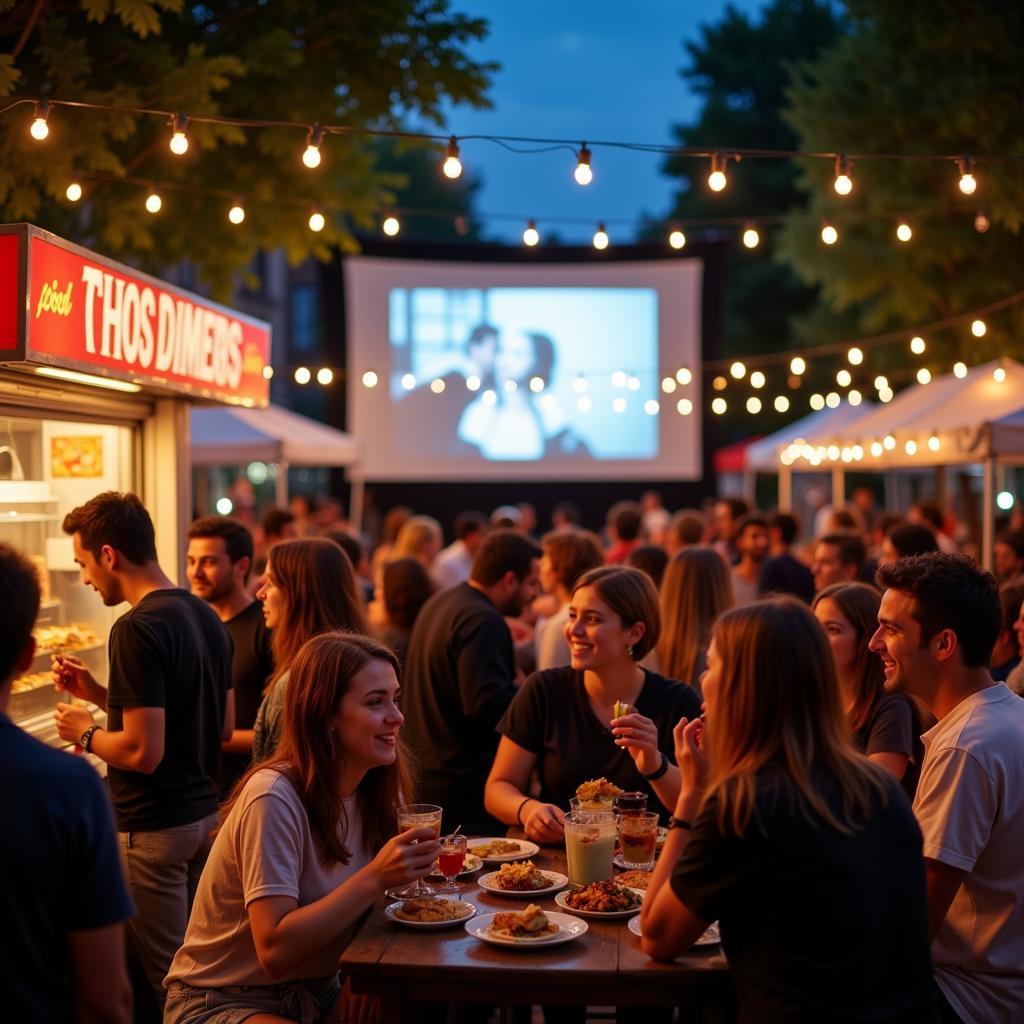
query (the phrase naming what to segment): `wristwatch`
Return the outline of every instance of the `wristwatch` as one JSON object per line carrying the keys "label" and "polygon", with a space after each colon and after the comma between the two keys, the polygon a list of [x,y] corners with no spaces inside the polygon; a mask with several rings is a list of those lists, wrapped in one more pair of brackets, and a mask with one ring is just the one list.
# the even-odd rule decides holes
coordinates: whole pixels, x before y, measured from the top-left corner
{"label": "wristwatch", "polygon": [[82,734],[79,741],[79,745],[87,752],[91,752],[91,743],[95,732],[102,727],[94,723],[87,728]]}

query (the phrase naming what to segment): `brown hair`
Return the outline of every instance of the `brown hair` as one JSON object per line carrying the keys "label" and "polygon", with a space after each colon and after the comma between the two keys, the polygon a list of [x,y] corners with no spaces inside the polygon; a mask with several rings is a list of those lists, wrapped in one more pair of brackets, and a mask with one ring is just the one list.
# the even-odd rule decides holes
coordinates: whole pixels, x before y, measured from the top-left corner
{"label": "brown hair", "polygon": [[662,630],[657,647],[660,671],[668,677],[690,683],[696,682],[696,671],[700,656],[707,648],[715,620],[735,604],[731,575],[722,556],[712,547],[696,546],[680,550],[669,562],[661,588],[660,603]]}
{"label": "brown hair", "polygon": [[122,554],[130,562],[139,566],[155,561],[157,557],[154,526],[150,516],[137,494],[110,491],[101,493],[67,514],[62,523],[63,532],[72,536],[77,533],[82,547],[98,558],[103,547],[108,546]]}
{"label": "brown hair", "polygon": [[[281,740],[271,760],[251,767],[222,807],[221,822],[225,820],[249,779],[257,772],[267,768],[285,776],[296,789],[309,819],[310,829],[322,863],[350,863],[353,854],[346,844],[349,827],[338,781],[344,768],[345,751],[339,747],[331,725],[355,675],[372,660],[386,661],[399,677],[399,664],[393,652],[383,644],[354,632],[330,631],[311,638],[300,648],[293,662],[285,699]],[[377,851],[397,832],[397,806],[413,797],[413,785],[409,757],[399,734],[395,763],[369,769],[357,788],[357,805],[365,850]]]}
{"label": "brown hair", "polygon": [[543,552],[549,559],[552,571],[557,575],[562,585],[571,593],[580,576],[588,570],[601,566],[604,562],[603,552],[596,537],[588,531],[556,531],[545,535],[541,542]]}
{"label": "brown hair", "polygon": [[649,576],[637,569],[626,566],[602,566],[588,571],[581,576],[572,589],[573,594],[583,587],[592,587],[600,598],[621,620],[625,629],[640,622],[644,627],[644,632],[632,649],[632,658],[636,661],[641,661],[657,643],[660,631],[660,617],[657,591]]}
{"label": "brown hair", "polygon": [[4,609],[0,621],[0,686],[7,682],[13,672],[18,661],[26,650],[39,609],[40,601],[40,588],[38,574],[31,562],[11,545],[0,543],[0,608]]}
{"label": "brown hair", "polygon": [[274,546],[268,554],[267,573],[284,595],[285,609],[282,622],[273,630],[272,643],[275,671],[267,686],[268,690],[281,674],[288,670],[302,645],[314,635],[330,630],[348,630],[365,633],[366,626],[353,568],[348,557],[338,545],[325,538],[303,538],[284,541]]}
{"label": "brown hair", "polygon": [[207,515],[194,520],[187,533],[187,539],[196,539],[219,538],[224,541],[226,554],[233,565],[245,557],[249,558],[251,564],[254,554],[254,543],[251,531],[238,519],[217,515]]}
{"label": "brown hair", "polygon": [[410,632],[422,607],[435,591],[435,586],[424,566],[415,558],[403,558],[386,564],[383,574],[383,595],[385,614],[390,624]]}
{"label": "brown hair", "polygon": [[[800,799],[801,810],[810,822],[820,821],[842,833],[851,833],[871,812],[875,796],[886,800],[887,787],[883,771],[857,752],[843,709],[831,653],[825,632],[805,604],[793,598],[780,596],[726,611],[714,628],[713,639],[721,664],[713,726],[707,732],[709,775],[702,805],[716,798],[719,828],[742,836],[756,810],[758,774],[771,765],[788,777]],[[842,797],[842,813],[835,815],[815,787],[811,774],[815,763],[825,766],[837,780]]]}

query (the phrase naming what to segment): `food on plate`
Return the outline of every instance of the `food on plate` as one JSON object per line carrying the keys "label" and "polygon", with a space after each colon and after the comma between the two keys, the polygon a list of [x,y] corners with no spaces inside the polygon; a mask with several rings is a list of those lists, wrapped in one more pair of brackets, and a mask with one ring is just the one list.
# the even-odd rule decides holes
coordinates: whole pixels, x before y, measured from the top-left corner
{"label": "food on plate", "polygon": [[641,870],[631,870],[619,874],[614,881],[619,885],[646,891],[653,872]]}
{"label": "food on plate", "polygon": [[637,894],[615,882],[607,881],[598,881],[586,886],[578,886],[569,891],[564,898],[565,904],[573,909],[597,913],[611,913],[632,910],[640,906],[641,900]]}
{"label": "food on plate", "polygon": [[529,904],[523,912],[502,912],[495,914],[490,930],[493,935],[504,938],[524,938],[535,939],[548,937],[560,931],[558,925],[551,923],[541,909],[533,904]]}
{"label": "food on plate", "polygon": [[394,911],[395,916],[402,920],[420,923],[432,923],[458,920],[467,916],[472,912],[469,905],[461,902],[432,897],[427,897],[407,901]]}
{"label": "food on plate", "polygon": [[632,705],[625,702],[616,701],[614,705],[612,718],[615,719],[630,714],[637,713],[637,709]]}
{"label": "food on plate", "polygon": [[496,839],[484,843],[470,846],[468,852],[479,857],[487,857],[502,856],[519,853],[522,848],[518,842]]}
{"label": "food on plate", "polygon": [[502,889],[510,891],[528,891],[549,888],[553,881],[536,867],[531,860],[519,863],[502,865],[495,879],[497,886]]}
{"label": "food on plate", "polygon": [[53,675],[50,671],[27,674],[13,681],[11,692],[16,694],[24,692],[48,685],[52,685],[53,681]]}
{"label": "food on plate", "polygon": [[98,645],[100,640],[96,632],[86,625],[79,623],[73,623],[67,626],[57,626],[53,625],[37,626],[32,632],[36,640],[39,654],[46,651],[59,651],[68,652]]}
{"label": "food on plate", "polygon": [[603,777],[593,780],[589,780],[579,785],[576,790],[576,795],[582,807],[586,809],[601,809],[610,808],[613,803],[615,797],[621,794],[623,790]]}

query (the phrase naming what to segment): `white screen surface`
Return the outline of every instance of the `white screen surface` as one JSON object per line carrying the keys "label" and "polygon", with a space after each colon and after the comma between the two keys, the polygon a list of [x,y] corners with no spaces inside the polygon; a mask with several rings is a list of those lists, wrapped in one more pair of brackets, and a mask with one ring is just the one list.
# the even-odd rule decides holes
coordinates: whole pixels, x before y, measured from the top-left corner
{"label": "white screen surface", "polygon": [[[700,389],[700,307],[702,263],[697,259],[591,264],[505,264],[353,257],[345,260],[350,424],[365,449],[363,476],[376,480],[502,480],[697,479],[701,476]],[[661,385],[683,366],[693,371],[692,381],[667,395]],[[378,375],[374,388],[362,383],[368,370]],[[677,411],[681,398],[692,403],[688,416]]]}

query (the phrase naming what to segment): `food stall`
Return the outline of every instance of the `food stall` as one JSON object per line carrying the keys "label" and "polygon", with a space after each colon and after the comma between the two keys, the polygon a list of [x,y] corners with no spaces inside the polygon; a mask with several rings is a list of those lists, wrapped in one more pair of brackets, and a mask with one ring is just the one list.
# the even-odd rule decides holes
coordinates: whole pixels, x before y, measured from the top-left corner
{"label": "food stall", "polygon": [[59,698],[50,683],[49,662],[55,652],[79,655],[102,681],[106,676],[106,634],[125,607],[106,608],[97,593],[81,584],[69,539],[61,530],[62,519],[74,507],[105,490],[138,492],[154,519],[159,560],[172,579],[183,580],[184,538],[191,515],[188,406],[196,400],[261,408],[267,404],[271,333],[269,325],[105,258],[30,225],[0,225],[0,539],[25,552],[38,568],[44,597],[35,633],[39,651],[28,673],[14,684],[10,712],[16,722],[45,741],[60,745],[53,723],[53,706]]}

